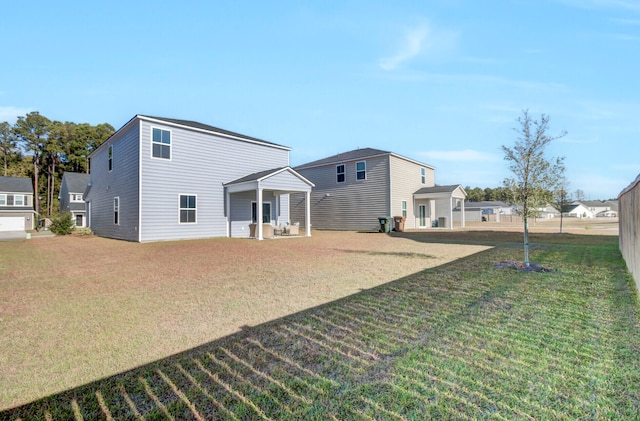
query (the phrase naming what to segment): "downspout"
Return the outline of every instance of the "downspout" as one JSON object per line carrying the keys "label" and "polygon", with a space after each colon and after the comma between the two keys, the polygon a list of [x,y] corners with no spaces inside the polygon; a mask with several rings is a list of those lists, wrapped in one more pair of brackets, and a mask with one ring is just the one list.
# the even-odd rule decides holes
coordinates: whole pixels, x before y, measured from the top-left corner
{"label": "downspout", "polygon": [[138,176],[139,180],[138,191],[138,242],[142,242],[142,212],[143,208],[142,195],[142,142],[142,121],[139,121],[139,153]]}

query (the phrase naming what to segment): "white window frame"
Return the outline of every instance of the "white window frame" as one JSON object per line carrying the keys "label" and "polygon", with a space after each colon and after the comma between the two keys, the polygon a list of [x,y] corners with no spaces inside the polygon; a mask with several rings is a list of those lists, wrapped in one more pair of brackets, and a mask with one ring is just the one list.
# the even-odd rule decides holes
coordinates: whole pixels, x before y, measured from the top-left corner
{"label": "white window frame", "polygon": [[[336,182],[338,183],[342,183],[346,182],[346,165],[344,164],[337,164],[336,167]],[[342,167],[342,172],[339,171],[340,167]],[[342,176],[342,181],[339,180],[340,176]]]}
{"label": "white window frame", "polygon": [[[361,181],[366,180],[366,161],[362,160],[364,161],[357,161],[355,165],[356,171],[356,181]],[[361,163],[364,165],[364,169],[360,170],[358,170],[358,164],[362,164]],[[360,172],[364,174],[364,177],[362,178],[359,177]]]}
{"label": "white window frame", "polygon": [[[262,202],[263,210],[262,214],[263,222],[261,223],[271,223],[271,213],[272,209],[270,201],[264,201]],[[257,202],[252,200],[251,205],[251,210],[250,208],[251,216],[251,222],[253,223],[257,223]],[[265,212],[265,206],[268,206],[269,209],[268,212]],[[255,206],[256,211],[255,216],[255,220],[254,217],[254,212],[253,210]],[[267,221],[263,221],[266,219],[267,217]]]}
{"label": "white window frame", "polygon": [[[178,224],[196,224],[198,219],[197,215],[198,203],[198,198],[196,194],[179,193],[178,198]],[[191,208],[192,207],[188,207],[182,208],[182,196],[190,197],[194,197],[195,201],[195,207]],[[194,221],[192,222],[189,221],[183,222],[181,216],[183,210],[186,211],[194,211]]]}
{"label": "white window frame", "polygon": [[426,184],[426,168],[422,167],[421,170],[421,182],[422,184]]}
{"label": "white window frame", "polygon": [[83,200],[83,194],[74,193],[70,193],[70,202],[82,202]]}
{"label": "white window frame", "polygon": [[[172,149],[173,135],[172,131],[164,128],[156,127],[151,127],[150,150],[150,154],[152,159],[167,161],[172,161]],[[169,158],[164,158],[161,156],[154,156],[154,146],[155,144],[163,146],[168,146],[169,150]],[[165,132],[169,133],[169,143],[155,142],[153,136],[154,130],[158,130],[161,132]]]}
{"label": "white window frame", "polygon": [[0,206],[7,206],[7,194],[0,194]]}
{"label": "white window frame", "polygon": [[114,217],[113,222],[114,220],[114,225],[120,225],[120,211],[119,213],[120,205],[120,200],[119,196],[115,196],[117,197],[114,197],[113,205]]}
{"label": "white window frame", "polygon": [[[15,194],[14,195],[14,206],[26,206],[25,203],[25,195]],[[18,202],[18,198],[21,198],[19,205]]]}
{"label": "white window frame", "polygon": [[113,168],[113,145],[109,145],[108,150],[108,171],[111,172]]}

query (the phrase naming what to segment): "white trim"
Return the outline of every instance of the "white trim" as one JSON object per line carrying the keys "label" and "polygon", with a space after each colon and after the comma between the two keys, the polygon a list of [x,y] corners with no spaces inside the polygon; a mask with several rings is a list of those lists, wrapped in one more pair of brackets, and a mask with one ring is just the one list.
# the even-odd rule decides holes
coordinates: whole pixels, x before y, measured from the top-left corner
{"label": "white trim", "polygon": [[[198,220],[198,199],[197,194],[183,193],[178,193],[178,225],[190,225],[197,224]],[[195,211],[195,222],[181,222],[181,210],[191,210]],[[195,208],[181,208],[181,196],[185,196],[189,197],[193,196],[195,199]]]}
{"label": "white trim", "polygon": [[[172,161],[173,153],[173,134],[171,130],[158,127],[150,126],[150,158],[153,160],[168,161]],[[169,144],[164,143],[160,142],[154,142],[153,138],[153,134],[154,128],[161,131],[167,131],[169,134]],[[158,144],[162,146],[169,146],[169,158],[156,157],[153,153],[153,148],[154,144]]]}
{"label": "white trim", "polygon": [[338,164],[342,162],[349,162],[365,160],[385,156],[393,156],[395,157],[432,170],[435,170],[436,168],[432,166],[397,154],[392,152],[387,152],[383,153],[375,154],[361,157],[356,157],[349,159],[337,159],[334,161],[310,165],[304,164],[296,167],[300,170],[327,166],[334,165]]}
{"label": "white trim", "polygon": [[[335,164],[336,174],[336,178],[335,180],[336,184],[346,183],[346,178],[347,174],[346,169],[346,164],[342,163],[340,164]],[[338,179],[338,175],[343,175],[343,181],[339,181]],[[338,171],[338,167],[339,167],[342,166],[342,171],[340,174]]]}

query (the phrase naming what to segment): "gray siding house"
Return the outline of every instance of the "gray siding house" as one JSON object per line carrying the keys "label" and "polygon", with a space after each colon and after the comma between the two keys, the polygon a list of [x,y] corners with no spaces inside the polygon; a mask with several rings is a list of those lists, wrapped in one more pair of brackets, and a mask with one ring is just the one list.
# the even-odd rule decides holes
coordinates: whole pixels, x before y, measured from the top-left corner
{"label": "gray siding house", "polygon": [[35,226],[34,224],[37,217],[33,205],[33,188],[31,179],[23,177],[14,177],[0,176],[0,231],[22,231],[33,230]]}
{"label": "gray siding house", "polygon": [[[91,170],[89,186],[85,195],[89,225],[96,235],[139,242],[218,237],[250,237],[250,224],[260,221],[276,227],[289,222],[289,194],[295,191],[308,198],[313,184],[289,167],[289,148],[284,146],[192,121],[136,115],[90,155]],[[262,224],[258,224],[256,238],[262,239]]]}
{"label": "gray siding house", "polygon": [[[459,201],[463,202],[466,195],[461,186],[435,186],[435,170],[431,166],[391,152],[369,148],[363,148],[339,154],[295,167],[296,171],[315,184],[311,197],[311,218],[315,229],[340,230],[379,230],[379,217],[405,216],[405,229],[416,229],[432,227],[435,221],[439,221],[451,228],[452,210]],[[302,212],[304,203],[302,195],[292,195],[291,211],[293,220],[306,221]]]}
{"label": "gray siding house", "polygon": [[90,182],[90,175],[84,173],[64,172],[59,195],[60,209],[61,213],[70,212],[75,226],[81,228],[86,226],[86,204],[84,198],[84,194]]}

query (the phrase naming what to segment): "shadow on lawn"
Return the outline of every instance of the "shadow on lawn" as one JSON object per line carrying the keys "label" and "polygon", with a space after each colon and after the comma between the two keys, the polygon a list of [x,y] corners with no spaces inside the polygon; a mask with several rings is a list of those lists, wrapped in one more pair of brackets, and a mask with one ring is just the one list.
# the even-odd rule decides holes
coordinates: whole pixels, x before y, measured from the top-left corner
{"label": "shadow on lawn", "polygon": [[135,418],[204,419],[305,418],[311,414],[324,420],[325,416],[354,417],[349,405],[341,406],[335,399],[355,377],[367,375],[372,366],[417,340],[425,333],[416,328],[416,321],[423,320],[444,303],[434,301],[434,291],[426,291],[430,287],[415,279],[415,274],[362,292],[254,327],[244,326],[240,332],[152,363],[17,407],[0,412],[0,420],[36,419],[114,419]]}

